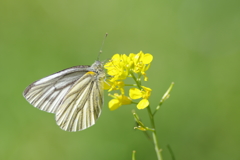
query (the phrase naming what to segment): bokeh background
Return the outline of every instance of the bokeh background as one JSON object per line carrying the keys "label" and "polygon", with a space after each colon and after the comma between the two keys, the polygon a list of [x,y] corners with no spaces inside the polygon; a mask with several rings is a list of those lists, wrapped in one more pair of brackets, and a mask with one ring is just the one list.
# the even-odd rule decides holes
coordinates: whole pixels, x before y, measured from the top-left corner
{"label": "bokeh background", "polygon": [[[240,145],[240,84],[240,44],[240,1],[234,0],[227,1],[223,0],[147,0],[112,0],[95,1],[79,0],[11,0],[7,1],[1,0],[0,5],[0,52],[1,80],[0,143],[0,160],[54,160],[79,159],[84,160],[131,159],[132,150],[136,150],[136,160],[156,159],[153,145],[141,131],[133,130],[134,124],[131,112],[136,106],[124,106],[115,111],[110,111],[106,105],[110,99],[105,92],[105,103],[102,114],[96,125],[84,131],[73,133],[63,131],[56,125],[53,114],[43,112],[31,106],[22,96],[23,90],[32,82],[60,70],[77,65],[91,64],[96,60],[105,32],[109,33],[100,60],[109,60],[114,53],[137,53],[141,50],[146,53],[151,53],[154,57],[151,68],[148,72],[149,81],[143,84],[153,89],[150,101],[154,108],[172,81],[175,83],[170,99],[166,101],[156,117],[157,131],[160,145],[163,150],[164,160],[172,160],[166,145],[171,146],[177,160],[233,160],[240,159],[239,151]],[[145,123],[149,125],[148,115],[146,110],[137,111]]]}

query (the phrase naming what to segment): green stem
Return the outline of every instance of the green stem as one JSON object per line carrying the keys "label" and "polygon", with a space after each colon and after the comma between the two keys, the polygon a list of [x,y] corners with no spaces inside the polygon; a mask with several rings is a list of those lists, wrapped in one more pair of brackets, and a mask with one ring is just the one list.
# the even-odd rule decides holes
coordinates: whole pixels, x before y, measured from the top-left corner
{"label": "green stem", "polygon": [[171,155],[172,159],[173,160],[175,160],[175,157],[173,152],[170,146],[171,145],[167,145],[167,147]]}
{"label": "green stem", "polygon": [[135,84],[124,84],[124,86],[138,86]]}
{"label": "green stem", "polygon": [[142,88],[140,83],[132,72],[130,72],[130,73],[132,77],[136,83],[137,87],[141,90]]}
{"label": "green stem", "polygon": [[[149,116],[152,126],[152,127],[154,130],[152,131],[153,139],[155,150],[157,157],[158,160],[163,160],[161,153],[161,151],[158,145],[158,142],[156,132],[155,124],[153,114],[151,110],[150,105],[147,107]],[[141,85],[135,76],[131,71],[130,73],[131,75],[135,82],[136,82],[137,86],[140,90],[142,89]]]}
{"label": "green stem", "polygon": [[159,160],[163,160],[161,153],[161,151],[159,147],[156,133],[155,124],[154,119],[150,106],[147,107],[149,116],[152,126],[153,129],[154,127],[154,131],[152,132],[154,145],[156,154],[157,155],[157,159]]}
{"label": "green stem", "polygon": [[135,149],[132,153],[132,160],[136,160],[135,157],[136,152]]}
{"label": "green stem", "polygon": [[170,95],[170,93],[174,85],[174,82],[172,82],[170,86],[166,92],[161,99],[153,114],[153,117],[160,108],[164,101],[168,99]]}

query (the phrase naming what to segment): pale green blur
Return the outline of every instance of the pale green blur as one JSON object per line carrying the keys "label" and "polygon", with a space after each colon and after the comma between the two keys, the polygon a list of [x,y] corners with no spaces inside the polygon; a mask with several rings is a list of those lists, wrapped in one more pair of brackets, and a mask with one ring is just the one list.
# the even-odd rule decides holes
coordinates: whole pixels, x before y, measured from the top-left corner
{"label": "pale green blur", "polygon": [[[23,90],[31,83],[50,74],[75,65],[91,65],[97,58],[105,33],[109,33],[99,60],[106,61],[115,53],[137,53],[141,50],[145,53],[151,53],[154,57],[151,67],[147,72],[149,81],[142,84],[153,89],[150,100],[152,107],[156,106],[171,82],[175,83],[169,99],[165,102],[156,115],[157,132],[162,149],[164,160],[171,160],[167,145],[171,146],[177,160],[235,160],[240,159],[239,149],[240,145],[240,87],[239,83],[240,77],[240,9],[239,11],[240,1],[210,0],[182,0],[174,1],[140,0],[136,1],[122,0],[113,1],[109,0],[102,1],[60,0],[1,0],[0,5],[0,57],[1,75],[0,150],[0,160],[127,160],[131,159],[132,150],[136,150],[136,160],[152,160],[156,159],[153,145],[141,131],[133,130],[135,124],[131,109],[137,110],[135,106],[124,106],[114,111],[110,111],[107,106],[110,97],[105,96],[105,103],[102,114],[96,125],[84,131],[73,133],[63,131],[57,126],[53,115],[39,110],[31,106],[22,96]],[[150,125],[146,110],[136,111],[145,125]]]}

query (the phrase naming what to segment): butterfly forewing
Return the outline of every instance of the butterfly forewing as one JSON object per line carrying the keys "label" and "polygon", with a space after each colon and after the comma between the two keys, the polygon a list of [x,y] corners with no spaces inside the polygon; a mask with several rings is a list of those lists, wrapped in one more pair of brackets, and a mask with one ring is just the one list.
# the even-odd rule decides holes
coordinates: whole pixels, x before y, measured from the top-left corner
{"label": "butterfly forewing", "polygon": [[26,88],[23,94],[27,101],[35,107],[40,109],[41,110],[52,113],[55,113],[61,102],[64,97],[75,82],[86,73],[89,71],[86,69],[90,67],[88,66],[76,66],[58,72],[56,73],[41,79],[33,83]]}

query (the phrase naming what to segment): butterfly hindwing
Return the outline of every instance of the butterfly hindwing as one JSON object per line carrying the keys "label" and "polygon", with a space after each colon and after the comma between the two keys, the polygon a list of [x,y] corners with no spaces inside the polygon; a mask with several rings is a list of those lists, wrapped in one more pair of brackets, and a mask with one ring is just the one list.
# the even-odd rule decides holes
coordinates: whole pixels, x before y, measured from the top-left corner
{"label": "butterfly hindwing", "polygon": [[79,131],[87,128],[95,124],[96,121],[99,117],[101,113],[101,109],[103,104],[103,85],[97,74],[94,72],[88,72],[84,75],[77,81],[75,83],[64,98],[59,108],[56,112],[56,115],[55,115],[57,123],[63,130],[70,131]]}

